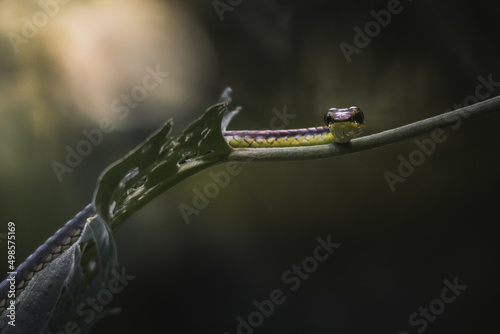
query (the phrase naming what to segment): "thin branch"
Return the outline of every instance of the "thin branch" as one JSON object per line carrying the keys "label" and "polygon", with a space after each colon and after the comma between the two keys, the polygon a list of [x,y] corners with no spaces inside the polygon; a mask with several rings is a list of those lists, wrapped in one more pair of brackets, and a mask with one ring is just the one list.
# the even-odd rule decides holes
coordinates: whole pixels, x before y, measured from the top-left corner
{"label": "thin branch", "polygon": [[482,102],[419,121],[403,126],[389,130],[355,139],[348,144],[335,144],[304,147],[276,148],[258,148],[236,149],[230,155],[228,160],[233,161],[271,161],[304,160],[330,158],[338,156],[377,148],[428,133],[436,129],[450,127],[458,128],[462,123],[490,113],[500,111],[500,95]]}

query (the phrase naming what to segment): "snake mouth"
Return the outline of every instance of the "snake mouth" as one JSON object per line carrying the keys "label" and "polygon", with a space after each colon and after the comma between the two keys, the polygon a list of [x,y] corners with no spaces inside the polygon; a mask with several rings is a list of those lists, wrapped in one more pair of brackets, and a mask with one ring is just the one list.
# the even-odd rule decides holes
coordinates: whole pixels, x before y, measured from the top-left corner
{"label": "snake mouth", "polygon": [[349,119],[348,121],[350,121],[360,125],[364,125],[364,114],[361,109],[357,108],[356,109],[353,114]]}

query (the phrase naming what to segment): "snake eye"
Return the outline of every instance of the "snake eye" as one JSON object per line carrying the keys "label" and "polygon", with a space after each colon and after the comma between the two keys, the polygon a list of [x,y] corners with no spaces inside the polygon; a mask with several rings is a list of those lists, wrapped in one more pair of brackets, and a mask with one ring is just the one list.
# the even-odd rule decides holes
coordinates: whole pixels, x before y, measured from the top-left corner
{"label": "snake eye", "polygon": [[359,109],[358,108],[358,112],[357,112],[351,117],[352,121],[358,124],[364,124],[364,116],[363,112]]}
{"label": "snake eye", "polygon": [[333,119],[331,111],[328,111],[324,116],[324,121],[326,126],[328,126],[332,123]]}

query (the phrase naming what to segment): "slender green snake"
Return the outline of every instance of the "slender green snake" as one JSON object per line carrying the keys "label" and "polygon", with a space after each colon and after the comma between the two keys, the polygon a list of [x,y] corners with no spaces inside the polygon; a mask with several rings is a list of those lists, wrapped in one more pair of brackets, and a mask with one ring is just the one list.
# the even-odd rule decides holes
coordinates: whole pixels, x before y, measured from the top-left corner
{"label": "slender green snake", "polygon": [[[274,148],[300,146],[322,145],[336,143],[346,143],[363,132],[364,128],[364,115],[360,108],[354,107],[341,109],[331,108],[324,116],[325,126],[298,129],[280,130],[262,130],[222,131],[223,135],[228,144],[235,149],[252,148]],[[0,315],[4,312],[9,304],[9,290],[12,279],[15,275],[15,296],[19,296],[33,277],[78,240],[88,219],[96,215],[96,211],[92,204],[89,204],[71,220],[70,220],[21,264],[16,269],[16,275],[10,274],[0,285]]]}
{"label": "slender green snake", "polygon": [[235,148],[267,148],[320,145],[335,143],[346,143],[361,133],[364,129],[364,115],[360,108],[354,107],[342,109],[332,108],[325,114],[324,118],[325,126],[299,129],[275,130],[261,130],[224,131],[223,134],[229,145]]}

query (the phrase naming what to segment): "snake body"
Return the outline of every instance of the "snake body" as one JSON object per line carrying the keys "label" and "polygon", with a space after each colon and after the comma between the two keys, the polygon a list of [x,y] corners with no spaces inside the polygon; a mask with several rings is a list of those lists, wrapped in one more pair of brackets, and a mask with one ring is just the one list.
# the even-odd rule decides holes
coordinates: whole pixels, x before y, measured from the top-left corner
{"label": "snake body", "polygon": [[0,283],[0,314],[2,314],[8,306],[8,299],[10,287],[10,281],[13,276],[15,279],[15,292],[16,298],[20,295],[34,275],[44,269],[50,263],[59,256],[78,240],[82,232],[87,219],[95,215],[95,211],[92,204],[89,204],[72,219],[70,220],[42,245],[21,264],[17,268],[14,273],[10,274],[5,280]]}
{"label": "snake body", "polygon": [[223,134],[229,145],[235,148],[264,148],[281,147],[304,146],[327,144],[334,142],[334,138],[328,127],[325,126],[319,127],[303,129],[285,130],[265,130],[261,131],[257,130],[225,131]]}
{"label": "snake body", "polygon": [[[357,106],[343,109],[331,108],[324,116],[325,126],[287,130],[263,130],[223,131],[223,135],[228,144],[234,148],[272,148],[319,145],[335,143],[346,143],[363,131],[364,127],[364,114]],[[89,204],[71,220],[70,220],[22,263],[16,270],[16,274],[10,274],[0,285],[0,316],[9,305],[10,280],[15,276],[15,294],[17,299],[31,279],[78,240],[88,219],[96,214],[93,204]]]}

